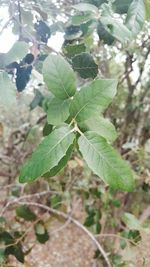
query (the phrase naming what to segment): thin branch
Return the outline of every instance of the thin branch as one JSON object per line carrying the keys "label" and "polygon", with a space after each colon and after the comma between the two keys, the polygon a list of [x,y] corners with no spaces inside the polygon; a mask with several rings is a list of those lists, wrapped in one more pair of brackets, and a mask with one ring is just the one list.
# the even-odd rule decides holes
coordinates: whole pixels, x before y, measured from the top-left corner
{"label": "thin branch", "polygon": [[88,236],[93,242],[102,255],[106,262],[108,267],[111,267],[111,264],[108,257],[106,253],[100,244],[91,232],[83,225],[78,221],[69,215],[64,213],[64,212],[56,210],[45,205],[39,203],[33,202],[24,202],[20,201],[19,204],[28,205],[36,207],[41,208],[53,214],[63,218],[66,220],[70,220],[73,223],[85,233],[88,235]]}
{"label": "thin branch", "polygon": [[19,26],[19,40],[22,40],[22,20],[21,11],[20,0],[18,0],[18,16],[20,25]]}
{"label": "thin branch", "polygon": [[[135,87],[136,89],[136,87],[141,80],[144,70],[144,66],[141,66],[140,71],[139,77],[138,78],[134,85]],[[144,64],[146,64],[146,59],[147,61],[150,51],[150,45],[144,57]]]}
{"label": "thin branch", "polygon": [[37,219],[23,234],[21,237],[17,238],[15,242],[7,245],[1,246],[0,245],[0,249],[5,249],[10,247],[15,246],[19,243],[26,237],[29,232],[30,232],[31,228],[33,228],[33,226],[37,224],[40,220],[41,219]]}
{"label": "thin branch", "polygon": [[[17,184],[13,183],[12,184],[6,185],[2,185],[0,186],[0,190],[2,190],[13,187],[17,186],[21,188],[22,186],[22,185],[15,183]],[[7,177],[11,174],[7,174],[7,176],[5,177]],[[2,176],[1,173],[0,171],[0,176]]]}
{"label": "thin branch", "polygon": [[19,202],[20,201],[30,199],[35,197],[40,198],[42,196],[53,193],[57,193],[59,192],[53,191],[48,190],[50,191],[45,191],[33,194],[29,194],[21,197],[19,198],[17,198],[8,202],[7,203],[3,208],[0,214],[0,217],[4,216],[3,215],[9,207],[10,206]]}
{"label": "thin branch", "polygon": [[40,124],[42,121],[46,119],[47,115],[44,115],[38,119],[36,123],[36,124]]}
{"label": "thin branch", "polygon": [[0,36],[3,32],[6,28],[7,28],[11,21],[12,21],[13,17],[10,17],[6,23],[4,25],[0,31]]}
{"label": "thin branch", "polygon": [[[0,170],[0,177],[9,177],[10,174],[6,172],[1,172]],[[1,191],[1,186],[0,189]]]}
{"label": "thin branch", "polygon": [[138,246],[138,244],[134,242],[134,241],[129,239],[122,236],[121,236],[114,234],[99,234],[95,236],[98,237],[103,237],[101,238],[105,237],[103,238],[107,237],[111,237],[118,238],[124,240],[129,243],[134,244],[132,245]]}
{"label": "thin branch", "polygon": [[33,42],[33,43],[38,45],[38,41],[34,38],[32,34],[30,34],[20,22],[20,21],[13,16],[13,20],[17,22],[17,24],[21,27],[23,32],[27,35],[31,42]]}

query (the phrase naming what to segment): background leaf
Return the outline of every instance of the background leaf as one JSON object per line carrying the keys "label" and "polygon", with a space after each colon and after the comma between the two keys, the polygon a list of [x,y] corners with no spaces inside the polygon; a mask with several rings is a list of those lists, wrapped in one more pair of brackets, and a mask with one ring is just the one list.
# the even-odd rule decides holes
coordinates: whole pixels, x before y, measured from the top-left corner
{"label": "background leaf", "polygon": [[148,0],[143,1],[145,2],[145,6],[146,18],[148,20],[150,20],[150,1]]}
{"label": "background leaf", "polygon": [[130,6],[127,14],[126,23],[127,27],[131,30],[134,35],[137,35],[142,28],[144,23],[145,17],[145,10],[144,1],[142,0],[133,0]]}
{"label": "background leaf", "polygon": [[134,183],[132,173],[128,165],[122,160],[120,156],[107,142],[104,138],[93,132],[87,132],[79,138],[79,148],[84,158],[88,165],[93,171],[96,174],[106,182],[111,188],[119,190],[119,189],[125,191],[132,191]]}
{"label": "background leaf", "polygon": [[94,14],[90,13],[88,13],[84,15],[76,15],[72,17],[72,24],[75,25],[79,25],[83,23],[85,23],[93,18],[94,18]]}
{"label": "background leaf", "polygon": [[5,64],[7,65],[12,62],[15,61],[22,60],[28,52],[29,48],[29,46],[26,42],[20,41],[19,41],[15,43],[5,56]]}
{"label": "background leaf", "polygon": [[98,13],[99,10],[98,9],[95,5],[90,4],[86,3],[80,3],[75,5],[72,7],[79,11],[84,12],[89,12]]}
{"label": "background leaf", "polygon": [[74,73],[70,65],[69,64],[62,56],[58,55],[49,55],[46,59],[43,64],[43,74],[44,80],[47,85],[49,90],[57,97],[61,99],[66,99],[74,95],[76,90],[76,78]]}
{"label": "background leaf", "polygon": [[108,32],[121,42],[123,43],[127,41],[131,40],[132,36],[131,31],[121,22],[117,19],[115,18],[113,18],[109,16],[105,17],[103,17],[105,16],[101,17],[101,21],[105,26],[106,27]]}
{"label": "background leaf", "polygon": [[49,124],[46,122],[43,129],[43,136],[47,136],[52,132],[53,126],[50,124]]}
{"label": "background leaf", "polygon": [[80,43],[82,44],[78,44],[74,45],[75,44],[65,46],[64,53],[65,51],[66,56],[71,58],[78,54],[79,54],[86,51],[86,47],[84,43]]}
{"label": "background leaf", "polygon": [[101,22],[100,20],[97,25],[97,33],[99,37],[99,39],[104,41],[104,43],[107,43],[105,44],[111,45],[114,41],[115,39],[109,32],[106,28]]}
{"label": "background leaf", "polygon": [[1,73],[0,74],[0,104],[2,104],[2,105],[7,107],[15,104],[16,102],[16,90],[15,86],[9,78],[8,74],[3,72]]}
{"label": "background leaf", "polygon": [[123,222],[127,225],[129,229],[134,230],[141,230],[142,227],[139,220],[132,214],[130,213],[125,213],[122,218]]}
{"label": "background leaf", "polygon": [[36,237],[38,241],[38,242],[43,244],[47,242],[49,239],[49,235],[47,230],[43,222],[41,221],[37,223],[34,228]]}
{"label": "background leaf", "polygon": [[120,0],[115,0],[117,1],[114,1],[112,5],[115,12],[121,14],[127,13],[129,7],[132,1],[133,0],[122,0],[124,1]]}
{"label": "background leaf", "polygon": [[42,106],[42,101],[43,103],[44,98],[43,94],[37,89],[35,89],[34,92],[35,95],[31,103],[30,104],[30,109],[32,110],[36,108],[38,106]]}
{"label": "background leaf", "polygon": [[17,216],[22,218],[26,220],[27,221],[34,221],[36,219],[36,215],[33,213],[29,207],[25,205],[20,205],[22,206],[18,206],[16,209],[16,214]]}
{"label": "background leaf", "polygon": [[107,2],[107,0],[81,0],[84,2],[92,4],[98,7],[102,4]]}
{"label": "background leaf", "polygon": [[74,57],[73,56],[72,63],[73,69],[79,73],[81,77],[85,79],[88,78],[93,78],[93,79],[97,76],[98,72],[98,66],[95,62],[93,58],[90,54],[84,52],[84,53],[79,54]]}

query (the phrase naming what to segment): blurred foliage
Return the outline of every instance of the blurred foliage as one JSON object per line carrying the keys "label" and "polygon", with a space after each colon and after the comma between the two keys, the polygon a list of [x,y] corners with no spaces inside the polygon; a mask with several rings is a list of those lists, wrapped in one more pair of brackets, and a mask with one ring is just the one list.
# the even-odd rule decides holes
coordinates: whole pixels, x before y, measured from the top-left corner
{"label": "blurred foliage", "polygon": [[[0,0],[1,7],[7,7],[11,21],[6,25],[1,19],[0,27],[3,32],[8,26],[16,36],[18,40],[7,53],[0,53],[0,145],[0,180],[0,187],[2,191],[0,207],[1,212],[0,223],[0,264],[7,267],[11,264],[9,255],[14,255],[21,264],[33,248],[28,246],[29,241],[28,236],[30,231],[34,230],[35,242],[46,243],[50,236],[49,218],[40,209],[36,210],[32,207],[21,204],[20,198],[25,198],[31,194],[29,201],[33,201],[67,213],[75,203],[78,198],[82,204],[78,209],[82,212],[81,221],[98,238],[108,252],[113,267],[133,266],[137,267],[140,261],[145,262],[143,266],[150,266],[149,253],[145,255],[149,238],[150,218],[149,206],[150,192],[150,89],[150,33],[149,29],[150,5],[149,0],[126,0],[104,1],[96,0],[70,1],[46,1],[40,0],[36,1],[24,0],[19,2]],[[57,53],[51,45],[51,38],[56,36],[58,32],[64,33],[64,41],[60,52],[73,67],[77,74],[79,88],[98,75],[102,78],[118,78],[118,92],[109,109],[105,112],[105,116],[111,120],[117,129],[118,135],[115,145],[125,159],[129,161],[136,175],[136,187],[133,193],[126,193],[116,192],[108,188],[89,170],[76,149],[72,154],[72,147],[69,148],[59,167],[46,175],[43,181],[37,181],[30,184],[21,185],[17,182],[21,166],[30,155],[43,136],[48,136],[52,131],[54,127],[51,123],[52,112],[58,113],[49,105],[54,99],[43,82],[42,71],[43,63],[49,53]],[[15,85],[11,75],[6,73],[5,66],[13,61],[19,62],[25,56],[28,51],[35,55],[34,69],[30,81],[22,95],[15,97]],[[48,43],[44,43],[35,29],[34,23],[37,18],[45,22],[51,33]],[[104,132],[109,141],[115,140],[116,134],[112,128],[111,139],[109,134]],[[102,256],[96,251],[95,258],[105,266]],[[15,205],[5,210],[6,204],[14,201]],[[88,127],[93,129],[97,126],[92,121]],[[56,126],[63,116],[55,118]],[[50,114],[48,122],[45,113],[49,110]],[[65,116],[66,121],[70,123],[70,118]],[[41,193],[45,191],[49,191],[45,196]],[[23,248],[27,244],[27,251]],[[138,263],[139,253],[141,258]],[[90,66],[87,72],[86,66]],[[61,217],[55,216],[61,221]]]}

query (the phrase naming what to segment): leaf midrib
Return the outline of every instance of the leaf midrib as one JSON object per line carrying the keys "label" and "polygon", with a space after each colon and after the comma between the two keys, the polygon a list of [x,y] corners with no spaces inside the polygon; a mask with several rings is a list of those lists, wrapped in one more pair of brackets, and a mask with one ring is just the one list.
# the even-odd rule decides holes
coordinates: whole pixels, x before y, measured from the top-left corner
{"label": "leaf midrib", "polygon": [[52,60],[53,64],[55,67],[57,74],[58,80],[59,80],[62,87],[64,91],[68,98],[69,97],[70,98],[71,97],[67,91],[66,90],[64,85],[58,72],[57,65],[54,59],[53,58],[52,56]]}
{"label": "leaf midrib", "polygon": [[[80,112],[89,104],[90,104],[91,100],[90,98],[87,103],[81,107],[81,108],[76,114],[74,118],[75,119],[76,119]],[[97,92],[95,92],[95,94],[93,98],[95,99],[97,96]],[[102,94],[101,96],[103,96],[104,98],[108,98],[106,97]],[[106,86],[102,89],[105,90],[107,86]],[[79,93],[80,93],[80,92],[79,91]],[[93,102],[93,99],[92,100]],[[91,102],[91,104],[92,104],[92,103]],[[97,106],[98,106],[98,105],[97,104]]]}
{"label": "leaf midrib", "polygon": [[137,6],[136,3],[134,3],[136,7],[134,16],[133,17],[133,21],[132,25],[135,25],[136,19],[138,15],[139,11],[139,5],[141,0],[138,0]]}
{"label": "leaf midrib", "polygon": [[48,154],[52,153],[52,152],[63,140],[64,139],[68,136],[67,135],[71,134],[71,130],[65,134],[59,141],[59,142],[56,143],[51,149],[51,150],[46,153],[45,156],[48,156]]}
{"label": "leaf midrib", "polygon": [[[94,145],[93,146],[84,134],[82,136],[84,137],[89,144],[91,147],[92,145],[92,147],[95,151],[95,152],[99,154],[99,158],[100,156],[108,165],[109,166],[116,172],[117,176],[121,177],[120,176],[120,175],[116,170],[109,162],[110,161],[106,161],[108,160],[106,159],[102,156],[101,155],[100,151],[95,148]],[[102,178],[104,177],[101,177],[105,183],[107,182]]]}

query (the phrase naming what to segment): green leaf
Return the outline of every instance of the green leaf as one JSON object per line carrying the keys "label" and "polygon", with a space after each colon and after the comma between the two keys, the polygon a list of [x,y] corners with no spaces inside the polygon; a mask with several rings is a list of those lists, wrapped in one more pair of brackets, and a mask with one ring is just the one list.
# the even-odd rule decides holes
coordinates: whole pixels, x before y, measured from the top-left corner
{"label": "green leaf", "polygon": [[49,178],[49,177],[53,177],[54,176],[62,170],[66,165],[71,156],[73,149],[74,145],[71,145],[67,151],[65,156],[61,159],[57,166],[56,166],[50,170],[50,171],[45,174],[44,173],[44,177]]}
{"label": "green leaf", "polygon": [[9,254],[13,254],[19,262],[24,263],[24,255],[21,244],[20,243],[16,245],[17,246],[12,247],[12,253]]}
{"label": "green leaf", "polygon": [[117,0],[115,1],[114,1],[112,5],[116,13],[122,14],[127,13],[129,7],[132,1],[133,0]]}
{"label": "green leaf", "polygon": [[15,86],[10,79],[9,80],[8,74],[7,74],[3,72],[1,73],[0,74],[0,104],[2,104],[2,105],[7,107],[7,108],[15,104],[16,104],[16,90]]}
{"label": "green leaf", "polygon": [[16,214],[17,216],[22,218],[27,221],[34,221],[36,219],[36,215],[33,213],[29,207],[25,205],[21,205],[22,206],[18,206],[16,209]]}
{"label": "green leaf", "polygon": [[[76,33],[76,31],[71,33],[66,33],[64,37],[65,40],[70,41],[78,40],[82,35],[82,31],[80,30],[79,29]],[[73,26],[76,27],[78,26]]]}
{"label": "green leaf", "polygon": [[45,233],[45,228],[43,224],[44,223],[37,223],[35,226],[35,230],[37,234],[42,235]]}
{"label": "green leaf", "polygon": [[114,189],[126,191],[132,191],[134,186],[134,182],[131,170],[130,169],[126,162],[122,160],[120,156],[107,142],[104,138],[93,132],[87,132],[79,138],[79,148],[84,158],[88,165],[93,171],[93,172],[106,182],[112,189]]}
{"label": "green leaf", "polygon": [[93,215],[89,215],[86,219],[84,223],[85,226],[88,227],[89,227],[95,224],[94,216]]}
{"label": "green leaf", "polygon": [[6,231],[2,231],[4,232],[0,232],[0,244],[2,242],[3,243],[4,241],[5,245],[13,244],[13,240],[14,242],[12,235],[9,235],[11,234]]}
{"label": "green leaf", "polygon": [[107,2],[109,0],[84,0],[84,2],[92,4],[98,7],[102,4]]}
{"label": "green leaf", "polygon": [[[11,254],[15,256],[17,260],[23,263],[24,263],[24,254],[22,250],[22,247],[20,243],[16,244],[16,241],[11,234],[5,231],[4,232],[0,232],[0,244],[1,242],[4,243],[6,246],[4,251],[3,248],[0,252],[0,255],[1,253],[6,256],[7,256]],[[0,256],[1,259],[1,255]]]}
{"label": "green leaf", "polygon": [[69,116],[69,109],[70,101],[69,99],[65,100],[62,100],[57,98],[53,98],[49,103],[48,109],[47,112],[47,117],[48,123],[54,125],[58,125],[66,121]]}
{"label": "green leaf", "polygon": [[87,22],[80,25],[80,28],[82,32],[82,34],[84,37],[84,42],[86,46],[87,42],[86,39],[90,38],[91,40],[91,45],[93,48],[93,40],[92,35],[94,31],[97,24],[97,21],[91,20]]}
{"label": "green leaf", "polygon": [[97,7],[91,4],[84,3],[80,3],[75,5],[72,7],[81,12],[87,12],[98,13],[99,11]]}
{"label": "green leaf", "polygon": [[100,222],[97,222],[96,225],[95,229],[96,227],[95,231],[96,229],[96,234],[99,234],[101,231],[101,226]]}
{"label": "green leaf", "polygon": [[129,8],[126,19],[126,26],[130,29],[133,34],[133,35],[137,35],[139,33],[143,26],[145,18],[145,11],[144,0],[133,0]]}
{"label": "green leaf", "polygon": [[97,33],[99,37],[99,39],[105,41],[103,42],[109,45],[110,45],[114,42],[115,38],[107,31],[106,27],[104,27],[104,26],[101,22],[100,20],[97,25]]}
{"label": "green leaf", "polygon": [[118,208],[122,205],[121,204],[120,200],[116,199],[112,199],[111,203],[112,203],[113,206]]}
{"label": "green leaf", "polygon": [[28,52],[29,48],[29,45],[25,42],[21,41],[17,41],[13,46],[8,52],[5,56],[5,64],[7,65],[12,62],[15,61],[22,60]]}
{"label": "green leaf", "polygon": [[20,13],[21,11],[22,21],[22,22],[25,26],[26,23],[28,26],[33,24],[33,16],[32,12],[24,10],[22,7]]}
{"label": "green leaf", "polygon": [[50,199],[50,203],[52,208],[56,209],[60,207],[62,201],[62,197],[58,194],[53,195]]}
{"label": "green leaf", "polygon": [[101,17],[101,21],[105,26],[108,32],[121,42],[123,43],[127,41],[131,40],[132,36],[131,31],[121,22],[117,19],[115,18],[113,18],[109,16],[105,17]]}
{"label": "green leaf", "polygon": [[[127,226],[130,230],[136,230],[143,231],[149,233],[150,233],[150,229],[147,227],[142,226],[141,223],[133,214],[129,213],[124,213],[123,218],[122,216],[122,220]],[[133,237],[134,232],[131,232],[130,235],[130,237]],[[135,235],[136,237],[136,232]]]}
{"label": "green leaf", "polygon": [[141,230],[142,227],[141,226],[140,222],[133,214],[129,213],[125,213],[122,218],[123,222],[127,225],[129,229],[134,230]]}
{"label": "green leaf", "polygon": [[41,221],[37,223],[34,228],[36,237],[38,241],[39,242],[43,244],[49,240],[49,235],[47,230],[43,222]]}
{"label": "green leaf", "polygon": [[99,116],[95,117],[92,117],[84,121],[83,123],[79,124],[80,128],[84,130],[85,131],[90,130],[98,134],[106,139],[107,141],[112,142],[117,138],[117,134],[114,126],[109,120]]}
{"label": "green leaf", "polygon": [[108,106],[112,100],[116,93],[117,83],[117,81],[113,79],[104,79],[100,80],[96,80],[81,88],[79,92],[76,93],[72,102],[70,106],[70,112],[71,116],[77,120],[79,122],[81,122],[88,119],[95,114],[99,112],[103,112]]}
{"label": "green leaf", "polygon": [[32,101],[29,106],[30,106],[30,110],[32,110],[36,108],[38,106],[42,106],[42,101],[43,103],[44,98],[43,94],[37,89],[34,90],[35,95]]}
{"label": "green leaf", "polygon": [[74,57],[73,56],[72,63],[73,69],[79,73],[81,77],[85,79],[88,78],[93,78],[93,79],[97,76],[98,72],[98,66],[95,62],[93,58],[90,54],[84,52],[84,53],[79,54]]}
{"label": "green leaf", "polygon": [[74,95],[76,90],[76,79],[75,74],[72,69],[68,62],[61,56],[59,55],[49,55],[46,59],[43,64],[43,74],[44,80],[47,85],[49,90],[57,97],[61,99],[66,99]]}
{"label": "green leaf", "polygon": [[43,129],[43,135],[44,137],[47,136],[52,132],[53,126],[49,124],[46,122]]}
{"label": "green leaf", "polygon": [[5,249],[0,249],[0,266],[5,266],[3,265],[7,262],[6,261]]}
{"label": "green leaf", "polygon": [[65,53],[67,57],[71,58],[78,54],[79,54],[86,51],[86,47],[84,43],[80,43],[82,44],[70,45],[65,46],[64,53]]}
{"label": "green leaf", "polygon": [[146,16],[146,20],[150,20],[150,1],[148,0],[143,1],[145,2],[145,8]]}
{"label": "green leaf", "polygon": [[1,216],[0,219],[0,229],[4,228],[5,227],[7,223],[6,218]]}
{"label": "green leaf", "polygon": [[60,128],[56,129],[49,135],[43,139],[43,140],[36,149],[33,153],[31,159],[29,159],[23,167],[21,171],[20,178],[19,177],[20,182],[27,182],[32,181],[48,172],[53,168],[57,166],[60,161],[65,155],[68,149],[73,142],[75,137],[74,135],[68,126],[63,126]]}
{"label": "green leaf", "polygon": [[79,25],[83,23],[85,23],[90,20],[94,17],[94,14],[90,14],[92,13],[88,14],[82,15],[77,15],[73,16],[71,20],[72,20],[72,24],[75,25]]}

